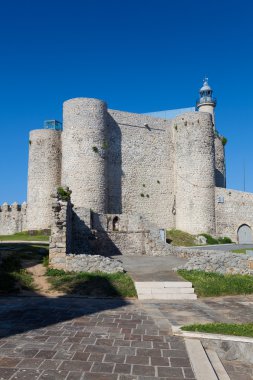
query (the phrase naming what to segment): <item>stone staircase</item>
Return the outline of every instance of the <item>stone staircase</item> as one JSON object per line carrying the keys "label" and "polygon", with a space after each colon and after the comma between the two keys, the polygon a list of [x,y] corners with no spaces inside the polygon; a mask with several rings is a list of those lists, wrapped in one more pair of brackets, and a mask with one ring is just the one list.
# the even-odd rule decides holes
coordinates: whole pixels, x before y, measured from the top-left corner
{"label": "stone staircase", "polygon": [[150,282],[142,281],[135,281],[135,286],[139,300],[193,300],[197,299],[197,295],[194,293],[194,289],[191,282],[183,281],[148,281]]}

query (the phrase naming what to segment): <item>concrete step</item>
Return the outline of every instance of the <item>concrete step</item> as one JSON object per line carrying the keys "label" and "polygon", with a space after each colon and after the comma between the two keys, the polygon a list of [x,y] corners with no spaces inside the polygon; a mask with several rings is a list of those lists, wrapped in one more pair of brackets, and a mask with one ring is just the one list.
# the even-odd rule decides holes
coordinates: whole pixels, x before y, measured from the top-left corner
{"label": "concrete step", "polygon": [[138,292],[138,293],[143,294],[183,294],[190,294],[194,293],[194,289],[192,288],[140,288],[137,286],[136,288]]}
{"label": "concrete step", "polygon": [[185,300],[196,300],[197,298],[196,294],[174,294],[166,293],[148,294],[139,294],[137,290],[138,298],[138,299],[143,300]]}
{"label": "concrete step", "polygon": [[139,282],[135,282],[135,285],[138,296],[138,298],[144,300],[144,299],[177,300],[193,300],[197,298],[196,294],[194,294],[194,290],[192,287],[192,283],[188,282],[178,281],[159,282],[153,281],[145,282],[141,282],[137,281]]}
{"label": "concrete step", "polygon": [[185,287],[183,288],[190,287],[190,288],[192,287],[192,283],[187,281],[136,281],[135,284],[136,285],[140,287],[144,287],[161,288],[178,288]]}

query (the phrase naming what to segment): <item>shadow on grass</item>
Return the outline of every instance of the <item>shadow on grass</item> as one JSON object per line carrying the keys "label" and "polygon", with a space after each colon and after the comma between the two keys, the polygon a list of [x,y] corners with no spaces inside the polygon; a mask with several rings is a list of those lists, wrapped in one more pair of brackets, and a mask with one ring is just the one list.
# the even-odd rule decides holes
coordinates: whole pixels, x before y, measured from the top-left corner
{"label": "shadow on grass", "polygon": [[[5,257],[0,276],[0,284],[1,290],[8,289],[10,294],[5,291],[5,295],[0,296],[0,338],[5,338],[16,334],[27,333],[33,335],[33,330],[48,328],[54,324],[56,329],[58,324],[64,322],[72,321],[73,319],[88,316],[94,313],[101,313],[107,310],[112,310],[126,306],[130,303],[122,297],[117,289],[113,284],[105,275],[103,278],[94,275],[87,279],[80,279],[72,283],[69,289],[68,295],[53,298],[44,296],[34,291],[30,291],[29,296],[18,296],[15,286],[17,279],[15,274],[20,268],[20,262],[21,258],[27,261],[27,257],[32,259],[30,262],[30,266],[37,262],[41,262],[45,256],[45,252],[38,253],[41,247],[31,250],[31,246],[27,246],[24,244],[13,245],[6,249],[1,245],[1,250]],[[116,298],[98,299],[92,299],[73,296],[78,293],[86,295],[87,291],[83,288],[89,289],[90,296],[93,290],[98,289],[98,284],[101,291],[100,295],[96,290],[96,297],[102,297],[109,292]],[[60,276],[60,281],[62,281],[64,276]],[[40,334],[37,330],[35,334]],[[8,254],[8,248],[10,253]]]}

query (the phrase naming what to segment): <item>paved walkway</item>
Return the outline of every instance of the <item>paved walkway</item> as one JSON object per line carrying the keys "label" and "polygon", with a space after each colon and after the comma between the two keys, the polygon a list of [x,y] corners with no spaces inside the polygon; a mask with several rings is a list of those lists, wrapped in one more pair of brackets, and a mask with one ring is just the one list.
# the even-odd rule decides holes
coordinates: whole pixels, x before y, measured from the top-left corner
{"label": "paved walkway", "polygon": [[36,297],[10,297],[0,299],[0,346],[0,379],[20,379],[75,380],[79,379],[90,380],[153,380],[157,379],[164,380],[175,379],[173,380],[194,379],[184,342],[182,338],[172,336],[168,327],[161,324],[157,318],[154,319],[154,311],[147,312],[139,301],[113,300],[106,300],[60,297],[56,298]]}
{"label": "paved walkway", "polygon": [[149,306],[150,309],[157,308],[162,314],[165,317],[169,320],[171,324],[177,327],[187,324],[216,322],[231,323],[252,323],[253,309],[253,295],[246,296],[235,296],[200,298],[194,301],[172,301],[168,302],[160,301],[157,302],[153,301],[142,301],[148,311]]}
{"label": "paved walkway", "polygon": [[172,270],[178,266],[183,265],[188,261],[186,259],[175,257],[177,256],[171,255],[166,257],[162,257],[156,256],[157,257],[147,256],[123,256],[113,256],[112,258],[119,260],[123,263],[123,266],[130,274],[135,281],[181,281],[179,282],[185,281]]}

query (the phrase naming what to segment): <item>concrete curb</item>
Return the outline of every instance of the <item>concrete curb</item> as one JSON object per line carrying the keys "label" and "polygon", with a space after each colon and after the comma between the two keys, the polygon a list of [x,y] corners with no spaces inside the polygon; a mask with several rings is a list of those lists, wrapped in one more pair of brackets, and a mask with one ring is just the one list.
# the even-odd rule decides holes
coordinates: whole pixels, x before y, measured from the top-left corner
{"label": "concrete curb", "polygon": [[204,339],[216,340],[229,341],[236,342],[249,343],[253,344],[253,338],[244,337],[240,336],[225,335],[219,334],[206,333],[196,332],[190,332],[181,330],[181,328],[176,326],[172,326],[172,330],[174,335],[183,337],[187,338]]}
{"label": "concrete curb", "polygon": [[218,378],[215,373],[213,368],[204,350],[204,349],[199,340],[191,339],[185,339],[185,343],[191,364],[197,380],[218,380]]}

